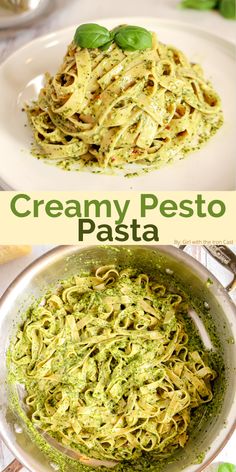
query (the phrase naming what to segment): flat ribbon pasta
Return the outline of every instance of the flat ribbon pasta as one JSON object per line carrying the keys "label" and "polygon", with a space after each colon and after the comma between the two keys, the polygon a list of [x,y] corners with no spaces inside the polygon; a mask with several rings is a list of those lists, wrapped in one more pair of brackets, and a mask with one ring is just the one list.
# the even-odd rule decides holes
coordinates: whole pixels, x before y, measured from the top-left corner
{"label": "flat ribbon pasta", "polygon": [[11,352],[12,363],[11,367],[15,382],[23,384],[26,390],[25,402],[30,419],[35,427],[46,432],[65,446],[84,452],[91,458],[119,461],[137,459],[145,452],[153,451],[160,459],[169,456],[177,447],[184,447],[187,441],[192,409],[212,400],[212,383],[217,373],[207,365],[203,353],[190,349],[188,336],[182,315],[189,309],[182,295],[172,292],[164,285],[144,274],[128,268],[120,271],[115,266],[102,266],[93,275],[75,277],[61,283],[60,287],[46,296],[43,302],[39,302],[30,309],[23,324],[18,330]]}
{"label": "flat ribbon pasta", "polygon": [[41,156],[53,160],[60,159],[69,162],[74,160],[87,165],[97,165],[101,168],[116,167],[129,163],[160,166],[198,148],[216,132],[223,122],[220,99],[210,82],[206,81],[200,66],[190,63],[183,53],[174,47],[161,44],[153,32],[152,48],[142,51],[123,51],[113,43],[107,51],[96,49],[81,49],[72,42],[69,47],[62,66],[54,77],[46,73],[46,83],[35,102],[26,108],[35,139],[40,148]]}

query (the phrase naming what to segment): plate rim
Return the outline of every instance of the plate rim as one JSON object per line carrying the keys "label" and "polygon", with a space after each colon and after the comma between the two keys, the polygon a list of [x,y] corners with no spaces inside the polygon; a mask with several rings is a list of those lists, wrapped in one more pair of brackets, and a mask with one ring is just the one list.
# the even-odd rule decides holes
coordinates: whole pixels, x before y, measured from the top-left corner
{"label": "plate rim", "polygon": [[[225,47],[229,48],[231,53],[234,59],[234,55],[236,48],[236,46],[234,42],[221,36],[207,30],[207,29],[196,26],[190,23],[172,19],[165,18],[136,16],[135,17],[125,16],[118,17],[98,18],[90,21],[102,22],[110,22],[116,20],[119,22],[132,20],[132,22],[141,20],[147,22],[157,21],[163,26],[168,26],[168,23],[173,26],[185,28],[191,32],[195,33],[199,33],[207,38],[214,38],[223,43]],[[9,55],[0,65],[0,74],[3,68],[16,56],[28,48],[32,46],[36,43],[42,43],[50,40],[54,38],[58,35],[62,35],[72,30],[76,31],[77,26],[84,23],[79,23],[75,25],[68,26],[40,36],[28,42]]]}

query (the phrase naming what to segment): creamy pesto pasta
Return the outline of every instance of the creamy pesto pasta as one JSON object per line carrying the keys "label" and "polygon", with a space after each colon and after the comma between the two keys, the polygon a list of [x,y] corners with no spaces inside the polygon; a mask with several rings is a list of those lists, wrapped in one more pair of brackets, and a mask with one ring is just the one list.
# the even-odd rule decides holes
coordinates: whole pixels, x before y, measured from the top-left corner
{"label": "creamy pesto pasta", "polygon": [[55,162],[69,169],[71,165],[76,163],[80,166],[97,166],[101,171],[111,167],[120,167],[128,163],[142,164],[146,168],[150,166],[155,168],[182,157],[187,153],[197,149],[216,132],[223,122],[220,99],[210,82],[205,79],[201,67],[197,64],[191,63],[181,51],[172,46],[162,44],[153,32],[152,39],[152,48],[139,51],[126,51],[121,49],[113,42],[108,50],[80,48],[74,41],[70,44],[62,65],[54,77],[46,73],[46,81],[37,100],[26,108],[37,146],[37,155]]}
{"label": "creamy pesto pasta", "polygon": [[24,401],[29,419],[38,430],[46,432],[64,446],[85,453],[88,457],[111,460],[116,462],[137,459],[144,453],[155,452],[157,458],[166,458],[177,448],[184,447],[188,439],[188,431],[193,410],[212,400],[212,382],[217,374],[207,363],[205,353],[191,347],[184,319],[188,311],[188,305],[183,295],[173,292],[157,280],[130,268],[119,270],[113,266],[104,266],[97,269],[94,275],[76,276],[62,282],[57,289],[47,294],[45,298],[31,307],[11,347],[11,373],[15,383],[23,384],[26,391]]}

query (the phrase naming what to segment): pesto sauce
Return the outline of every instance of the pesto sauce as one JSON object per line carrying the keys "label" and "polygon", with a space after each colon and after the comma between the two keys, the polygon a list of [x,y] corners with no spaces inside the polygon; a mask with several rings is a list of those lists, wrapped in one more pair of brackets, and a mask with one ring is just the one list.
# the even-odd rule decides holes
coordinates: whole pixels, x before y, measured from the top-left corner
{"label": "pesto sauce", "polygon": [[[191,423],[188,431],[190,437],[189,442],[197,435],[204,433],[207,423],[216,416],[221,406],[223,400],[226,383],[222,349],[209,309],[205,306],[203,301],[194,299],[186,293],[179,280],[163,271],[158,265],[149,275],[156,277],[156,272],[158,269],[158,282],[163,283],[167,286],[169,290],[180,294],[193,308],[203,320],[215,349],[214,351],[206,351],[192,319],[184,313],[178,314],[184,322],[186,331],[189,337],[188,346],[189,350],[199,350],[206,353],[208,363],[213,369],[217,371],[218,376],[213,385],[213,399],[210,403],[200,406],[196,410],[191,412]],[[10,392],[10,400],[11,408],[23,422],[26,426],[28,433],[32,440],[48,458],[49,462],[55,464],[55,467],[62,472],[91,472],[92,468],[82,464],[63,454],[48,444],[42,436],[34,427],[30,420],[21,408],[18,397],[12,388],[15,380],[13,374],[9,374],[8,380]],[[113,470],[116,472],[129,472],[133,471],[148,472],[160,472],[167,467],[165,465],[172,463],[178,455],[180,460],[185,451],[174,450],[173,455],[161,461],[155,458],[155,452],[149,453],[143,453],[140,459],[132,461],[124,461],[118,464],[115,468],[97,467],[93,469],[103,472],[109,472]],[[195,463],[201,463],[204,459],[204,452],[196,450]],[[11,349],[9,349],[7,355],[7,365],[9,369],[11,361]],[[53,287],[42,297],[44,298],[50,295],[53,290]],[[61,285],[66,285],[68,281],[57,281]],[[35,301],[36,306],[41,301]],[[23,317],[26,318],[28,310]],[[126,268],[122,265],[121,269]],[[82,275],[88,275],[84,273]]]}

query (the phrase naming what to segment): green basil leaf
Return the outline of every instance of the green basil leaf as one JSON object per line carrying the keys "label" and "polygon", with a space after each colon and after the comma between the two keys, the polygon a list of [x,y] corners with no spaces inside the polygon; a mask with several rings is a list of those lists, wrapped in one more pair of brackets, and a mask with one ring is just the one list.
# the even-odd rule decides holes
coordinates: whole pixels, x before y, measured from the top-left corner
{"label": "green basil leaf", "polygon": [[217,472],[236,472],[236,465],[234,465],[229,463],[225,463],[220,465]]}
{"label": "green basil leaf", "polygon": [[114,39],[116,43],[121,49],[130,51],[141,50],[147,49],[152,47],[152,37],[151,33],[147,30],[141,27],[133,26],[123,26],[118,29],[115,35]]}
{"label": "green basil leaf", "polygon": [[110,31],[111,40],[112,38],[114,41],[115,35],[123,28],[128,26],[126,25],[121,25],[117,27],[116,27]]}
{"label": "green basil leaf", "polygon": [[235,0],[221,0],[219,8],[220,11],[223,16],[228,19],[236,19],[236,7]]}
{"label": "green basil leaf", "polygon": [[106,28],[96,24],[90,23],[84,24],[79,26],[76,31],[74,38],[75,43],[79,46],[83,48],[99,48],[107,43],[111,40],[110,33]]}
{"label": "green basil leaf", "polygon": [[98,49],[100,49],[100,50],[104,51],[108,50],[111,45],[113,42],[113,40],[110,40],[110,41],[106,43]]}
{"label": "green basil leaf", "polygon": [[213,9],[217,6],[218,2],[218,0],[182,0],[181,5],[184,8],[189,8],[201,10],[206,10]]}

